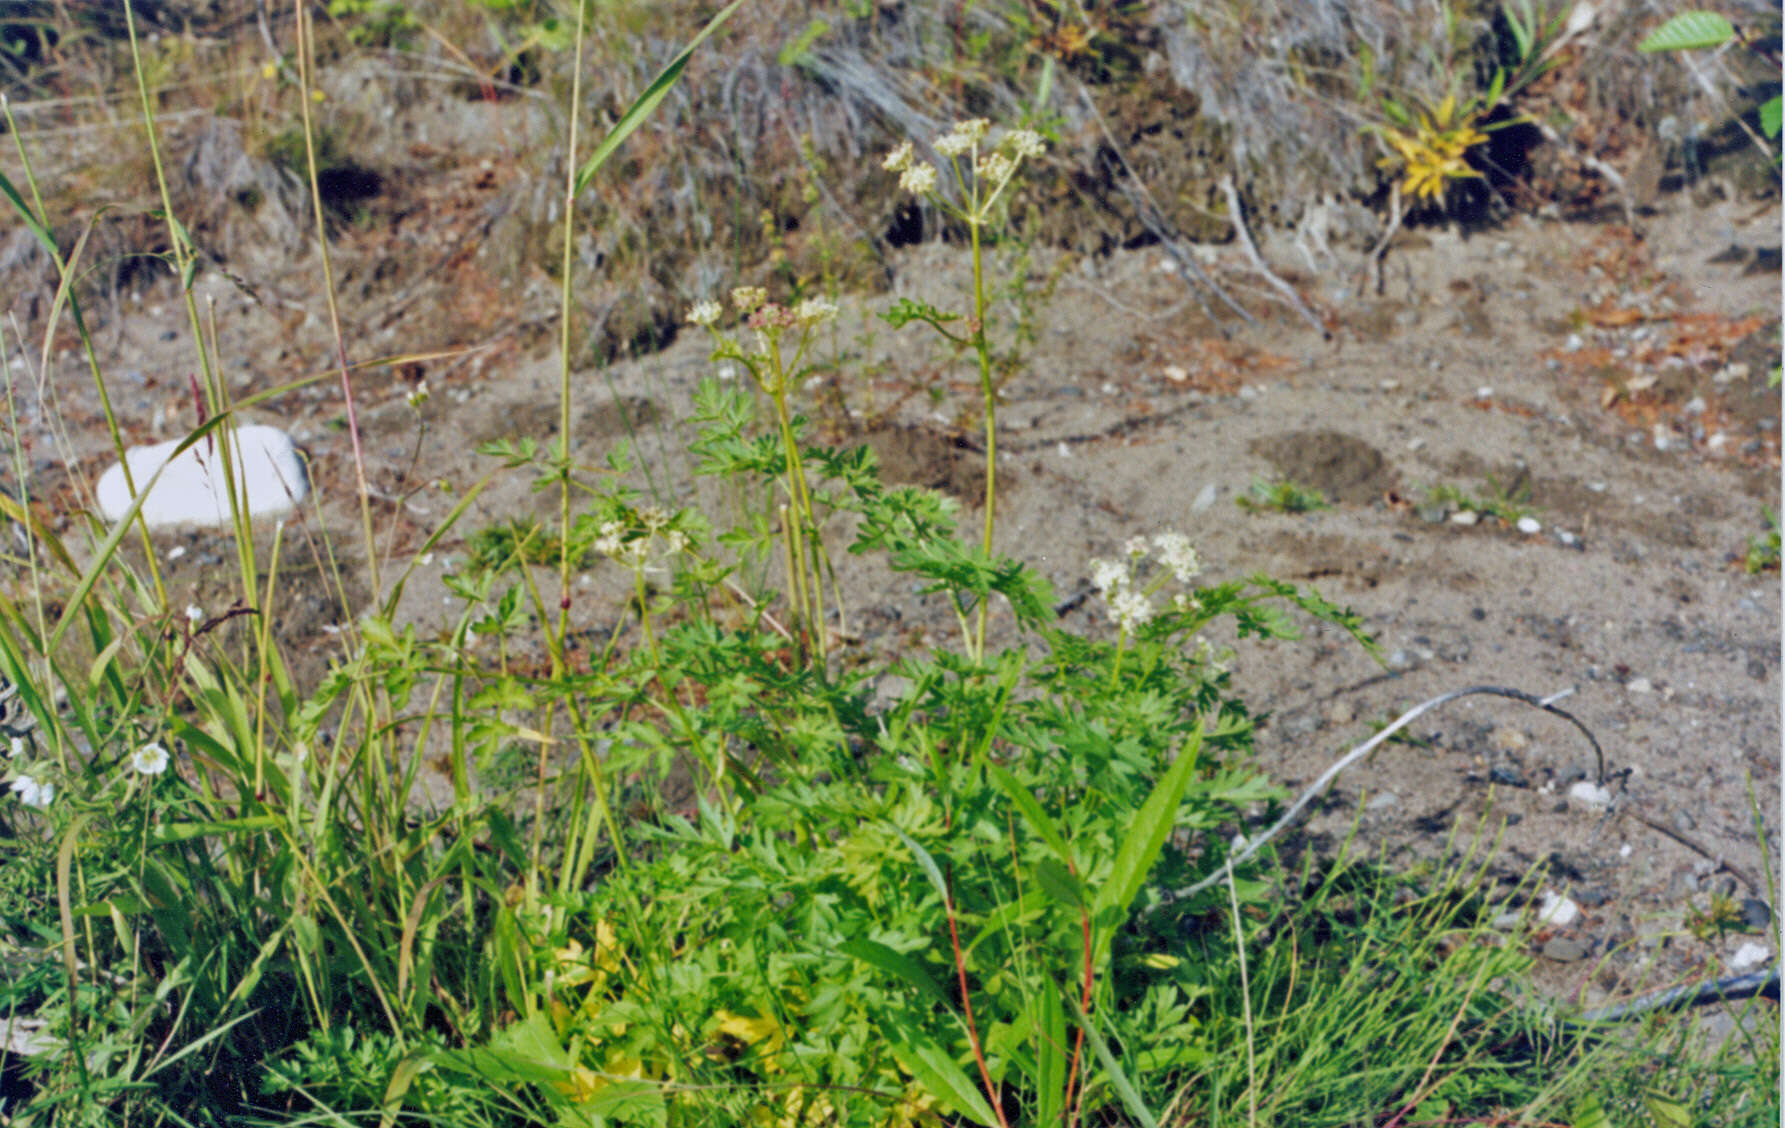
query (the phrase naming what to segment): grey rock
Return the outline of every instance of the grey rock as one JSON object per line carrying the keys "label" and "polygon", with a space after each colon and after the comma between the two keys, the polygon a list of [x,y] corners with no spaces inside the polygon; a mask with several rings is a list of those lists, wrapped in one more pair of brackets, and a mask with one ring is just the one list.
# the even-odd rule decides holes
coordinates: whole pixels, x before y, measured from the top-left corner
{"label": "grey rock", "polygon": [[1578,962],[1586,958],[1591,953],[1591,943],[1579,939],[1564,937],[1556,937],[1546,941],[1541,950],[1541,955],[1545,958],[1558,963],[1569,963]]}
{"label": "grey rock", "polygon": [[1743,899],[1741,903],[1744,926],[1751,929],[1765,929],[1771,924],[1772,918],[1770,907],[1764,900],[1751,897]]}

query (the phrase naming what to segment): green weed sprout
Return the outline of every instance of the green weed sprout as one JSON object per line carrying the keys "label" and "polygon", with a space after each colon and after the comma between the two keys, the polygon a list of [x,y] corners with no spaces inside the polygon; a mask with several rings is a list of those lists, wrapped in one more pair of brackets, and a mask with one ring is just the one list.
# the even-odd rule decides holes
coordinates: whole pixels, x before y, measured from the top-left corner
{"label": "green weed sprout", "polygon": [[1781,535],[1780,516],[1777,510],[1767,509],[1764,514],[1768,529],[1767,533],[1751,538],[1742,561],[1744,569],[1751,576],[1770,570],[1780,569],[1781,553]]}
{"label": "green weed sprout", "polygon": [[1318,488],[1306,487],[1287,479],[1268,481],[1261,478],[1254,480],[1249,495],[1238,498],[1236,503],[1242,508],[1252,511],[1268,510],[1291,514],[1311,512],[1328,509],[1332,505]]}

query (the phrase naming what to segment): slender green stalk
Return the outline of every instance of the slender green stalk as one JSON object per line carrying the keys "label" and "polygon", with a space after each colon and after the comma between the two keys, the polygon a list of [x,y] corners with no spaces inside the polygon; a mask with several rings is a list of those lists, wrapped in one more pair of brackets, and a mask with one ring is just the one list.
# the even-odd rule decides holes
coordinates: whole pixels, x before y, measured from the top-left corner
{"label": "slender green stalk", "polygon": [[374,599],[382,599],[383,589],[370,509],[370,493],[351,377],[342,332],[326,227],[326,221],[319,184],[314,132],[311,109],[313,38],[308,5],[302,0],[294,0],[298,39],[299,102],[313,215],[323,279],[323,292],[328,312],[343,396],[344,407],[353,456],[367,565]]}

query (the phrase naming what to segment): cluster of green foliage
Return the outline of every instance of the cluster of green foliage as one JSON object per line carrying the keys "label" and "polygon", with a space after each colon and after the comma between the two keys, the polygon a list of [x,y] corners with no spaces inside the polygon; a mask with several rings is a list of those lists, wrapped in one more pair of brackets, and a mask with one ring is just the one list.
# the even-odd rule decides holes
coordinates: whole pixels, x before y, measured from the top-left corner
{"label": "cluster of green foliage", "polygon": [[1303,486],[1287,478],[1272,480],[1257,479],[1252,483],[1249,494],[1235,500],[1241,508],[1253,511],[1273,511],[1289,514],[1314,512],[1330,508],[1331,504],[1322,491],[1317,488]]}

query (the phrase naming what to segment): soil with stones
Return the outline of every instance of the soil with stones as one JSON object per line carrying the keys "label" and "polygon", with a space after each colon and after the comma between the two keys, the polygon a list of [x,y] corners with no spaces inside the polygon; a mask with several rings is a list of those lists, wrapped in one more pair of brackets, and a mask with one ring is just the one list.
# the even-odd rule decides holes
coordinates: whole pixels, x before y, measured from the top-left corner
{"label": "soil with stones", "polygon": [[[1030,265],[1031,336],[1002,392],[997,541],[1047,574],[1078,627],[1108,630],[1087,567],[1135,534],[1181,529],[1201,548],[1212,580],[1261,572],[1308,585],[1361,613],[1387,657],[1380,666],[1346,637],[1318,629],[1298,643],[1234,644],[1238,689],[1269,716],[1258,745],[1262,767],[1297,790],[1384,720],[1439,692],[1482,683],[1556,695],[1603,746],[1610,811],[1569,800],[1570,786],[1601,771],[1590,744],[1566,722],[1502,698],[1470,697],[1431,714],[1340,779],[1303,828],[1304,842],[1331,849],[1358,823],[1363,845],[1401,859],[1429,856],[1486,813],[1506,821],[1500,867],[1510,883],[1536,862],[1582,914],[1539,937],[1545,987],[1588,1003],[1724,962],[1744,941],[1774,947],[1770,926],[1699,940],[1682,926],[1716,894],[1767,901],[1780,843],[1780,579],[1737,564],[1779,499],[1779,288],[1777,203],[1672,196],[1643,218],[1647,230],[1522,218],[1467,236],[1443,227],[1404,232],[1387,253],[1379,289],[1359,251],[1327,246],[1312,224],[1263,250],[1326,324],[1324,333],[1281,304],[1237,249],[1210,251],[1203,261],[1250,314],[1210,321],[1196,292],[1158,249]],[[558,421],[556,357],[514,348],[369,372],[356,391],[387,579],[413,560],[400,614],[426,629],[453,610],[439,578],[464,558],[460,534],[415,558],[427,533],[480,475],[497,472],[457,534],[546,508],[550,499],[473,448],[492,439],[551,439]],[[868,441],[892,479],[944,489],[974,508],[983,476],[973,369],[917,327],[895,333],[872,316],[890,297],[847,301],[832,341],[838,367],[813,381],[811,411],[837,441]],[[593,467],[621,436],[635,440],[640,484],[673,501],[725,502],[693,485],[686,419],[694,386],[715,373],[704,338],[687,332],[663,352],[574,377],[573,451]],[[321,505],[299,524],[346,555],[351,599],[365,598],[351,452],[338,385],[322,380],[266,404],[255,416],[291,429],[309,455]],[[172,437],[190,426],[189,347],[175,339],[177,305],[128,311],[104,359],[133,442]],[[298,332],[221,283],[220,353],[239,393],[322,369],[329,349],[319,319]],[[859,634],[870,648],[953,644],[951,618],[870,563],[842,558]],[[60,467],[48,421],[63,419],[86,481],[106,464],[84,366],[68,353],[51,370],[54,402],[26,402],[22,433],[43,471]],[[338,650],[337,627],[354,611],[294,563],[278,627],[310,677]],[[896,259],[894,293],[964,309],[969,276],[961,249],[930,244]],[[176,601],[205,603],[232,550],[217,534],[160,534]],[[624,586],[597,567],[579,577],[572,614],[587,628],[620,615]],[[1332,507],[1297,515],[1236,505],[1258,482],[1279,480],[1323,491]],[[55,500],[65,521],[83,495],[69,484]],[[433,396],[418,413],[405,396],[424,378]]]}

